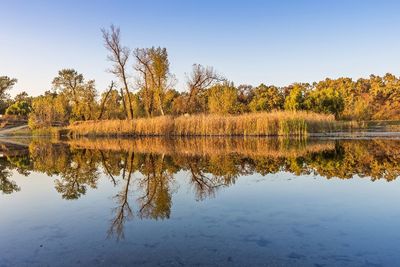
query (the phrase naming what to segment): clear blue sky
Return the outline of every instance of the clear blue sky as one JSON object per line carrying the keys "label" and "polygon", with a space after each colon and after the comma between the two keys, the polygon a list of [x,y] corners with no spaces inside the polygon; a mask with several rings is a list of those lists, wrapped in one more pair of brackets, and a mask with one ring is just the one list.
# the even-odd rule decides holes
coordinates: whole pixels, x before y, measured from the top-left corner
{"label": "clear blue sky", "polygon": [[178,89],[184,88],[185,72],[189,72],[193,63],[214,66],[218,71],[237,84],[243,83],[257,85],[262,82],[268,84],[285,85],[295,82],[312,82],[328,77],[334,78],[344,76],[355,78],[366,76],[372,73],[381,75],[388,72],[400,75],[400,1],[339,0],[245,1],[190,0],[172,1],[165,0],[127,1],[81,1],[75,0],[39,1],[0,0],[1,15],[0,32],[0,74],[18,78],[19,82],[11,94],[24,90],[36,96],[51,88],[51,81],[60,68],[75,68],[89,79],[95,79],[98,88],[101,92],[113,77],[105,71],[109,64],[106,59],[100,28],[107,27],[112,23],[121,27],[123,43],[132,48],[141,47],[162,46],[168,49],[172,71],[178,79]]}

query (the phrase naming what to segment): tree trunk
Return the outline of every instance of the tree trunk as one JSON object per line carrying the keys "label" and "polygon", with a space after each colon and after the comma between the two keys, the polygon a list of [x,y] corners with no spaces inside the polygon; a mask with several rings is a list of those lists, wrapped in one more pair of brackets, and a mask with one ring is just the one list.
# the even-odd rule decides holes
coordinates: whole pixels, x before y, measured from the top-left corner
{"label": "tree trunk", "polygon": [[103,100],[101,105],[101,109],[100,113],[98,117],[98,120],[100,120],[104,112],[105,104],[109,95],[112,90],[114,86],[114,82],[112,81],[108,91],[106,94],[105,98]]}
{"label": "tree trunk", "polygon": [[129,113],[126,115],[128,115],[128,119],[133,119],[134,115],[132,104],[131,98],[128,87],[127,80],[126,82],[125,70],[123,70],[122,76],[124,84],[125,89],[127,96],[127,98],[129,102]]}
{"label": "tree trunk", "polygon": [[129,118],[129,114],[127,113],[127,109],[125,99],[125,97],[122,89],[120,89],[120,93],[122,98],[123,103],[124,111],[127,116],[128,120]]}
{"label": "tree trunk", "polygon": [[159,94],[159,108],[162,116],[164,116],[164,112],[161,99],[161,97]]}

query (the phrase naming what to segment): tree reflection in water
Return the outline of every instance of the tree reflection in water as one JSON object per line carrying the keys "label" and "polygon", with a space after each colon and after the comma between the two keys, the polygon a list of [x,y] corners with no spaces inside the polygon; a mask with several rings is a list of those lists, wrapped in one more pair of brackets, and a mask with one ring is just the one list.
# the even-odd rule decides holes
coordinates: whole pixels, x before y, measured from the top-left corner
{"label": "tree reflection in water", "polygon": [[20,191],[20,187],[17,185],[15,181],[11,180],[12,174],[12,173],[10,169],[12,168],[11,163],[4,159],[0,159],[0,191],[4,194],[10,194],[14,192]]}
{"label": "tree reflection in water", "polygon": [[148,154],[143,156],[143,164],[140,166],[139,171],[142,175],[138,182],[138,188],[141,192],[140,196],[138,199],[138,205],[140,208],[138,212],[141,218],[158,219],[166,219],[170,217],[171,205],[171,194],[173,179],[173,174],[176,170],[170,168],[173,163],[171,164],[166,163],[164,154],[160,155]]}
{"label": "tree reflection in water", "polygon": [[[198,200],[216,196],[218,190],[232,185],[242,176],[256,173],[263,175],[284,171],[297,175],[312,174],[330,178],[335,177],[343,179],[349,179],[356,175],[360,177],[368,177],[372,180],[383,179],[391,181],[400,176],[400,140],[302,140],[221,138],[164,139],[156,138],[146,139],[88,139],[51,142],[43,140],[34,140],[27,146],[18,147],[14,144],[10,147],[5,143],[1,144],[2,156],[0,160],[0,189],[5,195],[21,190],[12,178],[13,170],[28,177],[31,171],[40,172],[55,177],[55,188],[62,198],[69,200],[81,198],[87,192],[88,188],[95,189],[101,176],[105,175],[112,185],[121,189],[114,197],[116,204],[108,233],[110,237],[115,235],[118,240],[124,237],[124,223],[135,215],[139,218],[161,220],[169,218],[171,214],[172,196],[177,189],[176,174],[179,170],[186,173],[188,183],[194,192],[194,197]],[[135,206],[131,200],[136,200]]]}
{"label": "tree reflection in water", "polygon": [[133,219],[133,212],[129,204],[128,200],[130,191],[129,188],[131,184],[131,178],[132,180],[134,153],[132,152],[126,152],[124,158],[123,163],[122,180],[124,184],[121,190],[114,198],[116,201],[118,206],[112,210],[115,215],[111,222],[111,225],[108,232],[108,237],[111,237],[115,235],[117,240],[124,239],[124,223],[128,220]]}

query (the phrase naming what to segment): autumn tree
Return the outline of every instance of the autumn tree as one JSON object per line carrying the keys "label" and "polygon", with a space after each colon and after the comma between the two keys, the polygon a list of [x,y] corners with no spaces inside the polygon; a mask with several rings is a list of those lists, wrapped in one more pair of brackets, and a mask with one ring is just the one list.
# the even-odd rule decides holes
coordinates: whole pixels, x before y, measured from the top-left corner
{"label": "autumn tree", "polygon": [[352,114],[348,114],[347,116],[349,116],[347,118],[359,120],[369,120],[372,118],[373,114],[373,109],[371,104],[372,102],[370,95],[363,95],[357,96],[352,106]]}
{"label": "autumn tree", "polygon": [[181,94],[177,91],[173,89],[170,89],[166,91],[163,98],[163,104],[164,110],[166,114],[174,114],[174,102],[180,95]]}
{"label": "autumn tree", "polygon": [[119,92],[115,88],[115,83],[111,82],[110,86],[106,92],[102,93],[100,101],[100,111],[98,116],[97,119],[121,119],[125,117],[126,115],[124,112],[122,104],[122,98]]}
{"label": "autumn tree", "polygon": [[232,84],[228,83],[225,83],[216,85],[209,89],[208,94],[209,94],[208,101],[208,105],[210,113],[227,114],[234,114],[240,112],[240,106],[239,106],[237,90]]}
{"label": "autumn tree", "polygon": [[374,111],[373,119],[400,119],[400,79],[392,74],[388,73],[383,77],[371,75],[370,78],[370,93],[373,98],[373,113]]}
{"label": "autumn tree", "polygon": [[216,84],[226,80],[222,76],[215,71],[213,67],[205,67],[199,64],[194,64],[192,68],[192,72],[188,75],[186,85],[187,83],[188,93],[184,100],[182,100],[186,102],[186,113],[192,113],[203,112],[206,110],[205,101],[205,94],[207,89]]}
{"label": "autumn tree", "polygon": [[71,107],[71,120],[87,120],[94,119],[96,113],[97,105],[96,101],[97,93],[94,80],[85,81],[83,75],[78,73],[75,69],[64,69],[59,71],[58,76],[54,78],[52,83],[54,88],[57,93],[65,95],[68,100]]}
{"label": "autumn tree", "polygon": [[174,79],[169,70],[169,65],[168,54],[166,48],[156,47],[150,48],[142,48],[135,49],[133,53],[136,60],[135,69],[139,73],[137,81],[140,92],[141,98],[143,102],[145,110],[147,116],[150,117],[156,114],[164,115],[164,99],[166,91],[172,88],[172,86]]}
{"label": "autumn tree", "polygon": [[32,111],[29,115],[28,125],[32,129],[43,128],[47,127],[63,125],[67,124],[70,118],[71,110],[68,102],[69,102],[65,95],[47,91],[44,95],[36,97],[32,100]]}
{"label": "autumn tree", "polygon": [[172,114],[177,115],[181,115],[186,113],[187,111],[187,102],[188,94],[185,92],[183,92],[175,97],[172,102]]}
{"label": "autumn tree", "polygon": [[165,159],[164,155],[160,155],[146,154],[142,166],[139,171],[143,174],[143,178],[140,179],[138,183],[139,187],[143,193],[141,197],[139,197],[138,201],[140,208],[138,212],[141,218],[165,219],[170,217],[172,201],[171,200],[171,184],[173,181],[173,173],[169,172],[166,166],[167,163]]}
{"label": "autumn tree", "polygon": [[96,119],[96,115],[98,112],[98,105],[97,100],[98,94],[96,89],[95,86],[94,80],[91,80],[86,83],[84,89],[82,93],[80,104],[78,105],[73,106],[72,111],[74,116],[83,118],[85,120],[91,120]]}

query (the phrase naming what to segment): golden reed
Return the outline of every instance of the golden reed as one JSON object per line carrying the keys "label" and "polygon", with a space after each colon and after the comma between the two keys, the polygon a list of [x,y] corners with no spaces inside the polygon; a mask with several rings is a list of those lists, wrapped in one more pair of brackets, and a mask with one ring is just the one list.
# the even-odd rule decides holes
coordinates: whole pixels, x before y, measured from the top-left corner
{"label": "golden reed", "polygon": [[171,116],[163,116],[151,118],[142,118],[130,120],[112,120],[84,121],[76,122],[69,126],[68,129],[72,137],[87,136],[293,136],[302,137],[310,133],[330,132],[343,126],[336,121],[332,115],[320,114],[301,111],[296,112],[282,111],[277,111],[268,113],[264,112],[260,113],[252,113],[240,115],[197,115],[173,117]]}

